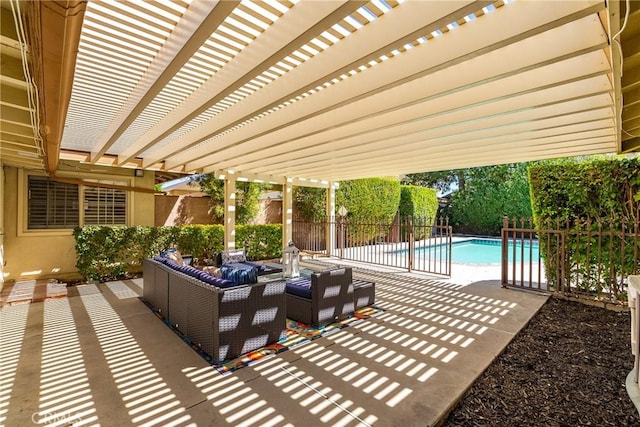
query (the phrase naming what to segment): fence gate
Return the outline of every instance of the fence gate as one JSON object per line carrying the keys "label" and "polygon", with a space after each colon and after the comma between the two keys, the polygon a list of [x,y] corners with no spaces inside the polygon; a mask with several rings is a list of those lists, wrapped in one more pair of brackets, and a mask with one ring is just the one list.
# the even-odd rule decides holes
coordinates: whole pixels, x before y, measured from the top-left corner
{"label": "fence gate", "polygon": [[335,227],[337,247],[333,255],[343,259],[381,265],[446,276],[451,276],[451,258],[452,228],[446,219],[433,220],[418,218],[396,216],[392,224],[376,221],[338,217],[335,222],[324,220],[311,221],[296,219],[292,225],[293,240],[298,248],[307,252],[326,254],[326,236],[331,227]]}
{"label": "fence gate", "polygon": [[[502,250],[501,273],[503,287],[515,287],[546,292],[550,290],[545,275],[544,267],[539,248],[538,231],[534,229],[531,220],[515,219],[511,220],[505,217],[501,234],[502,240],[501,246]],[[563,235],[559,230],[545,230],[547,238],[560,248],[564,248]]]}

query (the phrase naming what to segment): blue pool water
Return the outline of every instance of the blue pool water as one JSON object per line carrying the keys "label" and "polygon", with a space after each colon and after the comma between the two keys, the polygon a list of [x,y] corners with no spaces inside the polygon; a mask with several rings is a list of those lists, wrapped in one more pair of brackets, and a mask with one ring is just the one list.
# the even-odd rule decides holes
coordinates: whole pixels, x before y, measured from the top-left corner
{"label": "blue pool water", "polygon": [[[452,243],[452,261],[456,263],[473,264],[488,264],[501,263],[501,241],[489,239],[473,239],[459,242]],[[532,260],[537,261],[539,256],[538,242],[534,241],[530,244],[524,241],[524,248],[522,248],[523,242],[516,242],[516,262],[520,262],[522,257],[522,252],[524,252],[524,261]],[[416,257],[427,257],[434,258],[439,248],[432,248],[424,247],[415,249]],[[513,262],[513,247],[514,243],[510,241],[509,248],[509,261]]]}

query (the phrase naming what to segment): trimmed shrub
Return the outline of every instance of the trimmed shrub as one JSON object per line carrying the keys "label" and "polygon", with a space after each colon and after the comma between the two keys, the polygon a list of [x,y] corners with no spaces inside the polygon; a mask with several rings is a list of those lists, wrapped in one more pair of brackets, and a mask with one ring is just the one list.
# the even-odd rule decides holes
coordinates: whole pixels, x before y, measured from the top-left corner
{"label": "trimmed shrub", "polygon": [[[397,212],[400,201],[401,186],[398,180],[390,178],[368,178],[341,182],[340,186],[336,192],[336,207],[345,206],[348,212],[347,217],[348,221],[361,222],[359,226],[347,227],[347,245],[357,245],[366,243],[387,234],[388,230],[381,229],[373,223],[386,223],[391,226]],[[367,220],[372,225],[366,225]]]}
{"label": "trimmed shrub", "polygon": [[240,225],[236,226],[236,247],[245,249],[248,259],[253,260],[273,259],[281,257],[283,248],[282,237],[282,224],[266,224],[264,225]]}
{"label": "trimmed shrub", "polygon": [[529,168],[529,178],[533,213],[535,218],[557,218],[563,220],[578,218],[599,218],[606,219],[635,218],[638,206],[633,196],[638,192],[640,175],[640,162],[638,158],[596,158],[588,160],[565,159],[540,164]]}
{"label": "trimmed shrub", "polygon": [[[424,187],[408,185],[401,185],[401,194],[399,208],[399,212],[402,217],[412,217],[414,226],[418,226],[414,230],[415,239],[419,240],[430,236],[430,226],[434,224],[438,209],[438,203],[435,189]],[[402,240],[406,242],[406,230],[401,227]]]}
{"label": "trimmed shrub", "polygon": [[[211,258],[224,249],[224,229],[222,225],[191,225],[184,226],[148,227],[143,226],[125,227],[90,226],[76,227],[73,234],[76,241],[77,270],[84,278],[102,281],[124,277],[129,273],[140,271],[144,259],[153,256],[170,247],[177,247],[182,254],[191,254],[196,262]],[[236,247],[245,247],[251,260],[280,258],[282,252],[281,225],[277,224],[236,226]]]}

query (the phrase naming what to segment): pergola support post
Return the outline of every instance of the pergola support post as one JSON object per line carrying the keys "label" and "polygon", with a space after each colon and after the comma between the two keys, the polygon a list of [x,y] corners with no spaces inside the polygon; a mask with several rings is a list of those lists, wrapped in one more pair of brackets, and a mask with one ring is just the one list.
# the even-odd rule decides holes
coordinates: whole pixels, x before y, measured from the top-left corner
{"label": "pergola support post", "polygon": [[282,190],[282,244],[283,248],[287,245],[290,240],[293,240],[292,231],[293,207],[293,180],[286,176]]}
{"label": "pergola support post", "polygon": [[335,201],[335,186],[332,181],[327,188],[326,197],[326,217],[327,223],[325,239],[326,251],[327,256],[331,256],[336,253],[336,234]]}
{"label": "pergola support post", "polygon": [[225,177],[224,182],[224,243],[226,251],[235,249],[235,231],[236,209],[236,182],[235,177]]}

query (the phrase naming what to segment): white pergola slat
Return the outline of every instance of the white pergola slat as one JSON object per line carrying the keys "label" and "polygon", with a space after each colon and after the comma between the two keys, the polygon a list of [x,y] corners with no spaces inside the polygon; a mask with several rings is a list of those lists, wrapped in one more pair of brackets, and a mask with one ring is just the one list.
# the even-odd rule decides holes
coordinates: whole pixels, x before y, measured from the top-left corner
{"label": "white pergola slat", "polygon": [[[377,24],[388,19],[393,21],[389,24],[398,30],[393,35],[404,42],[394,42],[399,46],[405,43],[408,35],[413,35],[412,40],[416,39],[415,33],[427,34],[434,29],[444,26],[447,21],[442,19],[465,4],[458,2],[410,2],[391,14],[354,33],[321,54],[314,57],[290,71],[283,77],[272,82],[266,90],[259,91],[244,102],[237,104],[203,124],[196,132],[175,141],[177,146],[185,146],[185,138],[199,142],[264,112],[348,71],[358,65],[388,52],[390,42],[387,26]],[[169,147],[151,156],[149,162],[153,163],[176,152],[175,148]],[[190,156],[197,156],[199,152],[206,152],[213,145],[220,146],[217,142],[199,145]],[[436,20],[425,26],[426,16]],[[319,105],[316,110],[324,108]]]}
{"label": "white pergola slat", "polygon": [[[314,1],[164,2],[164,7],[116,2],[90,3],[80,42],[71,104],[61,149],[90,153],[89,162],[139,163],[144,167],[186,172],[230,173],[273,182],[312,182],[319,186],[342,180],[586,154],[616,152],[620,143],[618,111],[616,103],[607,7],[603,0],[573,0],[549,2],[530,0],[500,1]],[[120,37],[114,29],[124,28]]]}
{"label": "white pergola slat", "polygon": [[[161,138],[213,104],[228,93],[231,88],[238,88],[248,80],[247,75],[257,74],[261,68],[268,68],[271,64],[273,54],[279,52],[317,24],[317,20],[328,14],[333,13],[337,7],[341,6],[342,2],[310,2],[302,4],[273,24],[264,35],[248,46],[242,51],[224,68],[197,91],[182,105],[178,108],[162,123],[152,129],[138,142],[123,153],[122,162],[150,147]],[[162,159],[152,153],[144,163],[152,164]],[[173,141],[169,149],[163,151],[176,152],[174,146],[180,145],[182,141]],[[199,128],[200,130],[209,124],[205,122]],[[190,140],[198,137],[189,135]]]}
{"label": "white pergola slat", "polygon": [[[447,89],[460,99],[460,105],[469,105],[475,103],[460,89],[470,86],[480,96],[489,96],[493,94],[492,86],[484,86],[479,78],[456,85],[447,82],[466,72],[470,73],[493,65],[500,69],[500,63],[494,56],[472,58],[471,64],[462,63],[440,71],[439,76],[429,75],[383,92],[375,93],[384,78],[400,80],[406,76],[414,75],[422,68],[431,68],[438,51],[447,56],[455,43],[449,44],[445,36],[433,44],[443,43],[439,50],[424,50],[424,57],[431,62],[421,66],[417,48],[397,59],[401,64],[382,63],[368,71],[369,75],[364,88],[359,87],[356,75],[345,82],[346,88],[330,88],[296,103],[295,112],[281,110],[215,140],[216,151],[200,161],[189,164],[188,169],[231,167],[225,160],[242,158],[253,153],[264,156],[264,148],[286,152],[326,141],[335,141],[336,135],[316,136],[315,142],[302,139],[296,140],[297,132],[303,135],[319,130],[338,127],[341,122],[351,120],[355,122],[358,117],[369,116],[372,122],[384,122],[384,117],[375,115],[385,111],[380,106],[393,109],[389,123],[411,119],[407,118],[408,112],[398,108],[402,103],[409,104],[426,98],[425,102],[435,113],[450,110],[451,106],[441,99],[428,98],[439,92],[447,93]],[[586,37],[578,47],[572,37],[568,38],[574,44],[571,53],[607,43],[601,31],[590,39]],[[355,123],[347,127],[344,133],[358,134],[371,125]],[[534,85],[537,81],[515,73],[512,79],[516,87],[523,82]],[[592,17],[587,20],[580,20],[578,25],[591,26],[596,19]],[[558,32],[558,36],[581,29],[568,27]],[[566,72],[556,77],[551,76],[552,80],[561,81]],[[371,97],[357,99],[359,95],[373,93]],[[219,147],[232,146],[229,154]],[[270,121],[276,122],[270,127],[273,131],[269,132]],[[214,165],[207,165],[208,161],[216,161]],[[400,71],[389,72],[385,67]],[[414,108],[423,110],[424,106],[420,105]],[[532,67],[530,62],[521,67]],[[554,43],[563,38],[554,37]],[[483,28],[478,28],[479,33],[483,33]],[[282,144],[289,141],[290,147]],[[491,82],[493,77],[483,80]],[[591,59],[597,62],[601,57]],[[356,101],[347,102],[355,97]],[[436,65],[442,63],[435,60]]]}
{"label": "white pergola slat", "polygon": [[[406,91],[411,102],[404,108],[394,106],[389,113],[375,114],[376,99],[363,99],[346,107],[321,114],[291,126],[255,139],[244,145],[230,148],[228,154],[222,150],[209,157],[224,167],[231,167],[223,159],[237,162],[236,157],[242,156],[242,160],[264,159],[261,147],[273,145],[277,155],[305,157],[314,152],[322,152],[329,148],[322,141],[332,141],[333,147],[344,147],[350,145],[349,138],[361,145],[368,140],[372,142],[399,134],[411,134],[422,129],[431,129],[436,126],[450,125],[460,121],[473,121],[473,127],[486,126],[481,117],[512,113],[515,109],[532,107],[530,92],[553,84],[562,76],[565,82],[577,78],[582,74],[601,74],[607,71],[602,64],[601,52],[595,52],[585,55],[592,57],[585,60],[576,58],[561,62],[503,79],[495,80],[483,86],[469,85],[467,89],[447,92],[442,97],[430,94],[442,87],[436,79],[435,87],[431,84],[432,76],[410,82]],[[414,101],[410,94],[421,95],[422,102]],[[311,148],[295,150],[296,146],[307,146]],[[384,98],[386,94],[382,92],[374,98]],[[196,168],[204,166],[195,162],[192,167]],[[252,144],[259,148],[251,152]],[[363,118],[357,121],[356,114]],[[493,98],[494,104],[487,105]],[[451,70],[451,74],[456,74],[456,70]],[[399,91],[403,89],[397,88],[392,91]],[[519,98],[517,93],[524,93]],[[239,165],[244,169],[244,162]]]}

